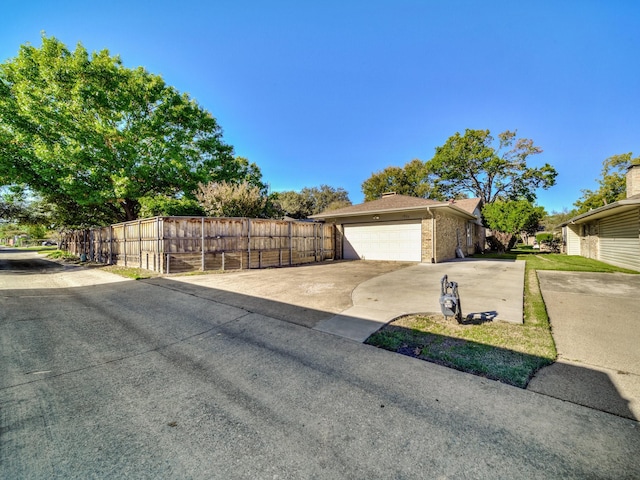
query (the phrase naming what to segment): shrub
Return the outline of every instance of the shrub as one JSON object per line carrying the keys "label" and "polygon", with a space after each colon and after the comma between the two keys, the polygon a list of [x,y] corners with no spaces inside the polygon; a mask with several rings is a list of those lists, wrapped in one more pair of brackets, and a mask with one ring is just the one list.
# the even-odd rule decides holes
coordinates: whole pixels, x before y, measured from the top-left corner
{"label": "shrub", "polygon": [[550,242],[554,240],[554,235],[551,233],[538,233],[540,234],[536,234],[536,239],[539,244]]}

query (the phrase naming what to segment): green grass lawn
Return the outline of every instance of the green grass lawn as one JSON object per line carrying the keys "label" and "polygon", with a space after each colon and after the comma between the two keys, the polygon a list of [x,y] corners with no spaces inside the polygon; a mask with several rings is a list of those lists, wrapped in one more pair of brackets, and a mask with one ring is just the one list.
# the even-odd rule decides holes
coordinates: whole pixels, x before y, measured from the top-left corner
{"label": "green grass lawn", "polygon": [[369,338],[366,343],[382,348],[436,363],[524,388],[537,370],[554,362],[557,354],[545,306],[539,287],[536,270],[547,270],[638,273],[581,257],[558,254],[541,254],[526,250],[499,255],[485,255],[484,258],[518,259],[525,261],[524,323],[520,325],[501,322],[489,322],[478,324],[460,324],[452,319],[445,320],[440,313],[429,315],[413,315],[400,318],[384,327]]}
{"label": "green grass lawn", "polygon": [[511,252],[503,254],[486,254],[481,257],[485,258],[506,259],[512,259],[525,260],[527,263],[527,267],[537,270],[578,271],[612,273],[618,272],[632,274],[638,274],[639,272],[617,267],[598,261],[579,256],[549,253],[537,253],[536,250],[528,249],[516,249]]}
{"label": "green grass lawn", "polygon": [[55,246],[41,246],[19,247],[14,247],[20,250],[28,251],[43,252],[50,252],[57,251],[58,247],[54,245]]}

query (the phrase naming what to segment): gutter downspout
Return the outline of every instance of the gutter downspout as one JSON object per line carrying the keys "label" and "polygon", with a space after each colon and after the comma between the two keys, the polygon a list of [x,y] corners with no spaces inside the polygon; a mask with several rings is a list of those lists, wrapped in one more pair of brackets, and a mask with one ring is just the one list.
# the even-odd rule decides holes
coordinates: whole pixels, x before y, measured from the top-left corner
{"label": "gutter downspout", "polygon": [[432,243],[431,250],[432,254],[431,261],[432,264],[436,263],[435,260],[435,249],[436,245],[435,234],[436,236],[435,227],[435,215],[431,212],[430,207],[427,206],[427,210],[428,212],[431,217],[432,225],[431,224],[432,232]]}

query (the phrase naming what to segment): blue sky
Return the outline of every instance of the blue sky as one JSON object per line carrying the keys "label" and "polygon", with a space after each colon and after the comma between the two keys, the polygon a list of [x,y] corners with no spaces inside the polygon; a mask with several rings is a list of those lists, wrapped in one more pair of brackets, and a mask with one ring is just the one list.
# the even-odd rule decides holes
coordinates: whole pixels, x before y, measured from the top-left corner
{"label": "blue sky", "polygon": [[549,162],[559,171],[556,187],[538,193],[538,203],[550,211],[572,206],[583,188],[595,188],[604,158],[628,151],[640,156],[640,4],[637,0],[490,1],[454,0],[428,1],[258,1],[228,0],[194,1],[33,1],[4,0],[0,24],[0,61],[16,56],[19,46],[27,41],[39,47],[42,30],[73,48],[78,41],[91,51],[106,48],[130,67],[141,65],[194,98],[215,116],[223,129],[225,141],[259,167],[273,191],[293,190],[326,184],[347,189],[354,204],[362,201],[361,183],[373,173],[391,165],[401,166],[414,158],[426,160],[452,135],[467,128],[490,129],[493,135],[508,129],[532,140],[545,151],[529,161],[534,166]]}

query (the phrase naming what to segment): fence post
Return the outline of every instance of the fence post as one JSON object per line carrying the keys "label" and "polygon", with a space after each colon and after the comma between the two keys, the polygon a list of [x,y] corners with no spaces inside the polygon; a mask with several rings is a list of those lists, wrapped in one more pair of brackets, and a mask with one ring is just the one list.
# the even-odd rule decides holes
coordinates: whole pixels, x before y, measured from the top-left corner
{"label": "fence post", "polygon": [[142,268],[142,239],[141,224],[141,220],[139,220],[138,223],[138,241],[139,249],[138,247],[139,257],[139,268]]}
{"label": "fence post", "polygon": [[293,263],[293,253],[292,234],[292,228],[293,222],[289,220],[289,265],[290,267]]}
{"label": "fence post", "polygon": [[317,238],[318,240],[317,228],[318,224],[314,222],[314,239],[313,243],[314,247],[314,261],[318,263],[318,249]]}
{"label": "fence post", "polygon": [[124,265],[126,268],[127,264],[127,241],[126,230],[127,225],[125,222],[123,225],[123,230],[124,250]]}
{"label": "fence post", "polygon": [[163,272],[162,257],[161,238],[160,233],[160,217],[156,217],[156,235],[157,243],[156,248],[157,250],[156,254],[158,261],[158,267],[157,267],[160,274],[164,273]]}
{"label": "fence post", "polygon": [[222,271],[225,271],[225,252],[223,249],[222,253],[221,266]]}
{"label": "fence post", "polygon": [[248,238],[247,244],[248,258],[248,262],[247,269],[251,269],[251,222],[249,218],[247,218],[247,240]]}
{"label": "fence post", "polygon": [[94,240],[93,229],[89,229],[89,256],[88,260],[91,261],[95,260],[93,256],[94,254],[94,249],[95,245],[94,244]]}
{"label": "fence post", "polygon": [[205,269],[205,236],[204,217],[202,217],[201,220],[201,269],[204,273]]}

